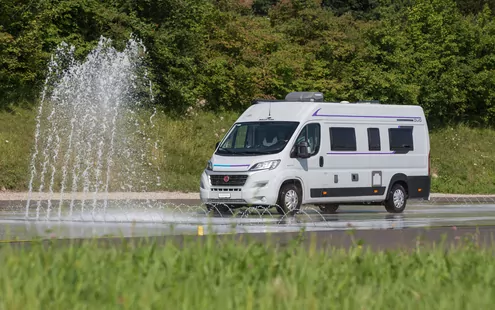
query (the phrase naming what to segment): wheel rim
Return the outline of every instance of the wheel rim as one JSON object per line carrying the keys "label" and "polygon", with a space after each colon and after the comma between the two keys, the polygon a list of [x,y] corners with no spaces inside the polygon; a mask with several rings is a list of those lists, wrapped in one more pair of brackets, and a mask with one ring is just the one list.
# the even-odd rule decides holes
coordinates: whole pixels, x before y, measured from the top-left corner
{"label": "wheel rim", "polygon": [[404,194],[402,190],[398,189],[394,192],[393,196],[394,206],[399,209],[400,208],[403,206],[404,202]]}
{"label": "wheel rim", "polygon": [[285,205],[286,207],[289,211],[293,211],[296,207],[298,203],[298,196],[295,190],[289,190],[285,195]]}

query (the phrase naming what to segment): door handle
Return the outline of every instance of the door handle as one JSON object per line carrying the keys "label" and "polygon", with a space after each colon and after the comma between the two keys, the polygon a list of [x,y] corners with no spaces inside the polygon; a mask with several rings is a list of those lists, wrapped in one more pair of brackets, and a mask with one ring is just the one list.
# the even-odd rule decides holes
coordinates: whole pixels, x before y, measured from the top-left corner
{"label": "door handle", "polygon": [[323,167],[324,163],[324,159],[323,156],[320,156],[319,159],[319,166],[322,167]]}

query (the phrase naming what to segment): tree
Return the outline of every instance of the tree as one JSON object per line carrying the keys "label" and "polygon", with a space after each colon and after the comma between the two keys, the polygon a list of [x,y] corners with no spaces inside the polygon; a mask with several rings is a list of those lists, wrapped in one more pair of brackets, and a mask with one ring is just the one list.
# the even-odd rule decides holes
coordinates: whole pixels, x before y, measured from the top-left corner
{"label": "tree", "polygon": [[264,16],[268,15],[268,11],[275,5],[280,1],[278,0],[254,0],[252,6],[253,12],[258,15],[262,15]]}

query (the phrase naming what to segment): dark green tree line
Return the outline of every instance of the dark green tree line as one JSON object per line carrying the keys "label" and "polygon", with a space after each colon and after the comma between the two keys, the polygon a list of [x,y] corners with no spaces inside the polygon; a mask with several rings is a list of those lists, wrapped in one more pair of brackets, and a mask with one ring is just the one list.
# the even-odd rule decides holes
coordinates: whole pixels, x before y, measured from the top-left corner
{"label": "dark green tree line", "polygon": [[157,103],[170,111],[183,111],[199,101],[205,101],[208,109],[244,109],[255,98],[283,98],[287,92],[301,90],[323,91],[328,100],[351,100],[378,99],[385,103],[423,105],[431,123],[439,125],[462,122],[480,125],[494,124],[495,118],[495,41],[494,0],[358,0],[348,1],[326,0],[94,0],[14,1],[0,0],[0,107],[25,102],[35,104],[46,73],[46,65],[52,51],[62,41],[75,45],[78,57],[84,57],[102,35],[113,39],[118,48],[122,48],[131,33],[143,40],[148,50],[148,60]]}

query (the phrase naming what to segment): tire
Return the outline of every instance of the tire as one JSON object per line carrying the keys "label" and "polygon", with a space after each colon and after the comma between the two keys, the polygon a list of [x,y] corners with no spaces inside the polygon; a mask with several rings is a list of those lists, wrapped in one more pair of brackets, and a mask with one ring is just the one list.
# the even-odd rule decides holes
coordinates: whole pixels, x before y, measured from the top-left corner
{"label": "tire", "polygon": [[385,209],[390,213],[402,213],[406,207],[407,201],[407,194],[404,188],[401,184],[397,183],[393,185],[388,197],[388,198],[385,202]]}
{"label": "tire", "polygon": [[282,186],[280,190],[276,208],[278,212],[282,215],[294,215],[299,212],[301,206],[302,198],[302,193],[300,188],[296,185],[291,183],[287,183]]}
{"label": "tire", "polygon": [[319,205],[320,211],[324,214],[334,214],[338,210],[339,206],[338,204],[327,204],[323,205]]}

